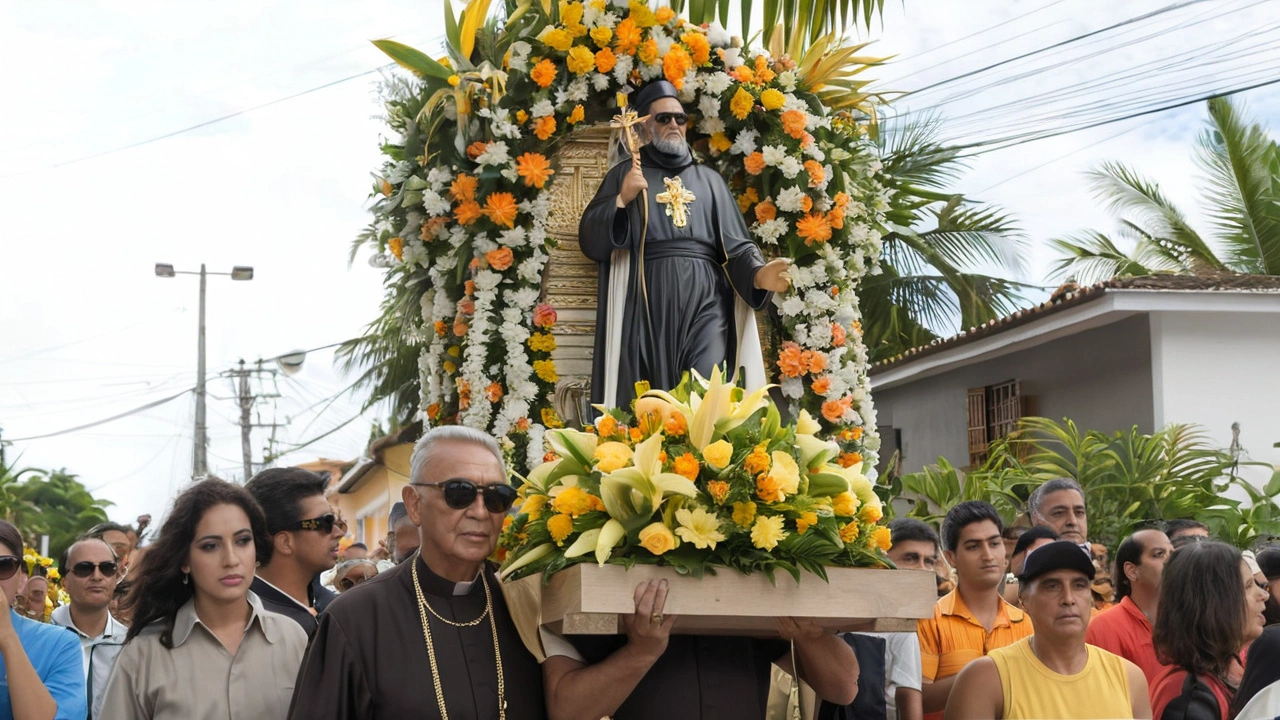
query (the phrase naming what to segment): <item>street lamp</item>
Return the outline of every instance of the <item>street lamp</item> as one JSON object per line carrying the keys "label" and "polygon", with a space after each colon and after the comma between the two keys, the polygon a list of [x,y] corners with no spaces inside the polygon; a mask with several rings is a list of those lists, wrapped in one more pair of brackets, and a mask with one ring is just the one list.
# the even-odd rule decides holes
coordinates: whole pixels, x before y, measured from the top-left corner
{"label": "street lamp", "polygon": [[198,366],[196,388],[195,434],[193,456],[193,476],[198,477],[208,474],[207,453],[208,439],[206,419],[206,331],[205,318],[206,296],[206,276],[211,275],[229,276],[232,280],[245,281],[253,279],[253,268],[248,266],[234,266],[230,273],[207,272],[206,267],[202,262],[199,272],[187,271],[176,271],[171,264],[156,263],[155,268],[156,277],[172,278],[179,274],[200,276],[199,295]]}

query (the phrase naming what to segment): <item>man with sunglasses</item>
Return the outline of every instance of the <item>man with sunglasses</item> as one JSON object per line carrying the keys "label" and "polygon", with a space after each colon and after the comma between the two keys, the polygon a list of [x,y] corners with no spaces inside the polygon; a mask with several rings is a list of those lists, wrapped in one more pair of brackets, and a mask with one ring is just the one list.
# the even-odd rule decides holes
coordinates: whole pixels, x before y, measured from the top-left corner
{"label": "man with sunglasses", "polygon": [[708,378],[714,366],[728,364],[730,377],[741,367],[748,387],[765,385],[764,365],[752,312],[766,306],[772,292],[784,292],[790,285],[786,259],[765,262],[723,177],[694,159],[685,135],[688,119],[673,83],[658,79],[632,94],[632,106],[644,119],[640,140],[646,142],[637,155],[612,167],[581,217],[578,240],[585,256],[599,263],[599,283],[591,402],[626,407],[636,381],[648,381],[654,389],[672,389],[691,368]]}
{"label": "man with sunglasses", "polygon": [[109,608],[121,575],[121,569],[115,551],[104,539],[84,537],[72,545],[64,554],[59,568],[63,586],[70,598],[70,604],[56,608],[51,615],[51,623],[67,628],[79,637],[82,650],[89,720],[98,719],[110,676],[129,629],[110,614]]}
{"label": "man with sunglasses", "polygon": [[488,561],[517,493],[508,482],[500,448],[491,436],[466,426],[446,426],[430,430],[416,444],[411,462],[410,483],[401,491],[408,516],[419,529],[420,550],[404,562],[343,592],[322,616],[296,682],[290,719],[387,720],[402,718],[505,718],[509,720],[540,720],[546,717],[541,670],[517,632],[492,566]]}
{"label": "man with sunglasses", "polygon": [[328,477],[300,468],[269,468],[255,475],[245,486],[263,508],[272,540],[268,560],[258,568],[251,589],[260,599],[267,610],[285,615],[296,620],[310,636],[318,626],[317,616],[336,594],[314,581],[318,576],[335,565],[339,555],[339,543],[347,529],[346,523],[335,516],[324,494]]}

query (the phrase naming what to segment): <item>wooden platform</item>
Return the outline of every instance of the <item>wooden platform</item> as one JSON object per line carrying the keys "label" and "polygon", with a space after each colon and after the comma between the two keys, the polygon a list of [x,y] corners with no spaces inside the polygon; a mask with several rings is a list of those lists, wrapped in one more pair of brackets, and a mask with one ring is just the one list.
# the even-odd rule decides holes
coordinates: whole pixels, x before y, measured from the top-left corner
{"label": "wooden platform", "polygon": [[727,568],[699,579],[679,575],[669,567],[638,565],[629,570],[619,565],[599,566],[590,563],[573,566],[554,575],[549,584],[543,587],[540,574],[519,580],[521,594],[541,595],[541,622],[557,634],[621,634],[620,614],[634,613],[634,587],[651,578],[666,578],[671,585],[664,612],[680,616],[672,632],[684,634],[776,636],[774,617],[785,616],[813,618],[829,631],[914,631],[917,619],[931,617],[937,598],[934,574],[928,571],[837,568],[827,568],[830,583],[804,572],[798,585],[789,574],[778,572],[775,587],[764,574],[744,575]]}

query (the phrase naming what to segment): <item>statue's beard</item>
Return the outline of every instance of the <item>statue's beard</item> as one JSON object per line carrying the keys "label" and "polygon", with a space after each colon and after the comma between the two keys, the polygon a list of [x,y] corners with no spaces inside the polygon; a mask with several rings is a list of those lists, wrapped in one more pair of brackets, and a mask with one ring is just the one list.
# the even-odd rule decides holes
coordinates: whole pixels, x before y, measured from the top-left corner
{"label": "statue's beard", "polygon": [[677,138],[669,139],[656,135],[651,138],[651,143],[654,148],[659,151],[671,155],[681,155],[686,151],[687,143],[683,138]]}

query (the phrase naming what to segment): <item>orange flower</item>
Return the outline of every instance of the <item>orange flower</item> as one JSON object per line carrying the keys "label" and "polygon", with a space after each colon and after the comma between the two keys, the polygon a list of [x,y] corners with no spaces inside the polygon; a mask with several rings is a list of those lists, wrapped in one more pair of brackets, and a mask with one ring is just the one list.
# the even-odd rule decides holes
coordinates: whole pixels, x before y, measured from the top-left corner
{"label": "orange flower", "polygon": [[503,192],[495,192],[489,194],[486,198],[484,213],[494,224],[512,228],[518,212],[516,200],[511,193]]}
{"label": "orange flower", "polygon": [[811,351],[806,354],[808,358],[809,373],[816,375],[824,371],[827,367],[828,360],[826,354],[820,351]]}
{"label": "orange flower", "polygon": [[395,256],[397,260],[403,260],[403,239],[399,237],[393,237],[388,242],[388,248],[393,255]]}
{"label": "orange flower", "polygon": [[433,326],[435,332],[438,337],[444,337],[446,333],[447,329],[446,323],[442,320],[436,320]]}
{"label": "orange flower", "polygon": [[818,518],[816,512],[810,511],[806,511],[800,515],[800,517],[796,519],[797,533],[801,535],[805,534],[810,527],[817,524]]}
{"label": "orange flower", "polygon": [[499,271],[504,271],[511,267],[513,260],[513,253],[511,249],[506,247],[502,247],[486,253],[486,261],[492,269]]}
{"label": "orange flower", "polygon": [[432,241],[447,222],[447,217],[443,216],[435,216],[427,220],[423,225],[420,232],[420,238],[424,241]]}
{"label": "orange flower", "polygon": [[596,70],[601,73],[610,73],[616,65],[617,61],[617,56],[610,48],[606,47],[597,52],[594,57],[595,61]]}
{"label": "orange flower", "polygon": [[744,167],[749,174],[754,175],[760,175],[766,167],[762,152],[756,151],[748,155],[744,160]]}
{"label": "orange flower", "polygon": [[846,207],[850,199],[846,192],[838,192],[833,199],[835,206],[842,209]]}
{"label": "orange flower", "polygon": [[849,435],[851,441],[855,442],[861,439],[863,432],[863,427],[853,427],[847,431]]}
{"label": "orange flower", "polygon": [[666,422],[662,424],[662,428],[666,433],[672,437],[679,437],[689,431],[689,425],[685,420],[683,415],[679,413],[672,413],[671,417],[667,418]]}
{"label": "orange flower", "polygon": [[698,66],[706,65],[710,60],[711,47],[705,34],[698,32],[689,32],[682,35],[680,39],[690,50],[692,62]]}
{"label": "orange flower", "polygon": [[788,377],[798,377],[804,374],[808,365],[798,344],[794,342],[789,341],[784,343],[779,353],[777,364],[781,372]]}
{"label": "orange flower", "polygon": [[806,115],[802,110],[793,109],[782,112],[781,119],[784,132],[796,139],[802,139],[805,132],[805,126],[807,119]]}
{"label": "orange flower", "polygon": [[736,67],[732,74],[735,79],[743,83],[752,83],[754,80],[754,74],[750,67],[746,65]]}
{"label": "orange flower", "polygon": [[805,132],[800,139],[802,148],[808,148],[813,145],[815,140],[812,134]]}
{"label": "orange flower", "polygon": [[528,114],[525,110],[521,109],[516,111],[515,116],[518,123],[522,124],[529,118]]}
{"label": "orange flower", "polygon": [[674,472],[685,477],[691,481],[696,480],[700,471],[701,465],[697,458],[691,453],[687,452],[676,458],[674,465]]}
{"label": "orange flower", "polygon": [[658,24],[665,24],[673,18],[675,14],[672,8],[664,6],[655,11],[654,16]]}
{"label": "orange flower", "polygon": [[470,144],[466,149],[466,153],[469,158],[473,160],[485,152],[488,144],[482,141],[477,141]]}
{"label": "orange flower", "polygon": [[646,64],[654,64],[658,58],[658,47],[655,39],[650,38],[640,45],[638,52],[639,59]]}
{"label": "orange flower", "polygon": [[527,432],[530,428],[531,423],[528,417],[522,417],[517,420],[516,425],[516,430],[519,432]]}
{"label": "orange flower", "polygon": [[843,326],[838,323],[831,323],[832,343],[833,347],[842,347],[845,345],[847,338],[846,332]]}
{"label": "orange flower", "polygon": [[744,461],[744,468],[749,475],[757,475],[766,472],[770,469],[772,461],[763,443],[756,446]]}
{"label": "orange flower", "polygon": [[462,299],[457,304],[457,308],[459,312],[465,315],[472,315],[475,311],[475,304],[473,300],[469,299]]}
{"label": "orange flower", "polygon": [[809,187],[815,187],[820,186],[825,179],[825,171],[822,165],[815,160],[811,159],[805,161],[803,165],[809,176]]}
{"label": "orange flower", "polygon": [[821,411],[824,418],[833,423],[839,422],[842,417],[851,407],[852,401],[851,397],[846,396],[837,400],[827,401],[822,404]]}
{"label": "orange flower", "polygon": [[536,64],[530,73],[531,77],[540,88],[548,88],[556,78],[557,72],[555,64],[549,59],[543,59]]}
{"label": "orange flower", "polygon": [[730,490],[730,486],[727,482],[716,480],[707,482],[707,489],[714,502],[718,504],[724,504]]}
{"label": "orange flower", "polygon": [[824,243],[832,238],[832,230],[829,220],[825,214],[819,213],[810,213],[796,221],[797,234],[804,240],[806,245],[812,245],[816,243]]}
{"label": "orange flower", "polygon": [[767,200],[758,204],[755,208],[755,214],[758,222],[766,222],[775,219],[777,211],[776,205],[771,201]]}
{"label": "orange flower", "polygon": [[638,443],[644,439],[644,433],[639,427],[633,427],[628,429],[628,436],[632,443]]}
{"label": "orange flower", "polygon": [[813,392],[818,395],[824,395],[829,391],[831,382],[830,377],[826,375],[822,375],[822,376],[815,378],[811,386]]}
{"label": "orange flower", "polygon": [[467,280],[464,284],[464,292],[466,295],[470,295],[474,294],[475,290],[475,280]]}
{"label": "orange flower", "polygon": [[438,403],[432,403],[427,408],[426,412],[429,419],[433,421],[439,418],[441,411],[441,405]]}
{"label": "orange flower", "polygon": [[845,215],[845,210],[837,207],[831,209],[827,215],[830,223],[833,229],[838,230],[843,228]]}
{"label": "orange flower", "polygon": [[503,392],[501,384],[497,382],[492,382],[486,389],[486,398],[492,403],[496,403],[500,401],[503,396]]}
{"label": "orange flower", "polygon": [[517,174],[524,179],[525,186],[543,189],[550,176],[554,174],[550,163],[546,157],[538,153],[527,152],[516,158],[516,166]]}
{"label": "orange flower", "polygon": [[460,319],[456,319],[453,326],[453,332],[456,337],[464,337],[466,334],[468,329],[468,325]]}
{"label": "orange flower", "polygon": [[892,538],[891,531],[886,527],[876,527],[871,534],[871,542],[876,546],[883,551],[888,551],[892,545]]}
{"label": "orange flower", "polygon": [[765,502],[781,502],[785,499],[785,495],[782,490],[780,481],[770,475],[763,475],[757,479],[756,486],[756,494],[758,498]]}
{"label": "orange flower", "polygon": [[619,430],[619,425],[616,419],[610,415],[603,415],[596,424],[597,432],[601,438],[607,438],[615,434]]}
{"label": "orange flower", "polygon": [[555,133],[556,127],[556,121],[554,116],[545,116],[535,120],[534,131],[539,140],[545,140]]}
{"label": "orange flower", "polygon": [[[841,467],[848,468],[859,465],[863,462],[863,458],[859,453],[853,452],[844,452],[839,455],[838,462]],[[874,522],[874,520],[869,521]]]}
{"label": "orange flower", "polygon": [[755,74],[758,83],[762,85],[769,83],[777,76],[768,66],[768,59],[763,55],[757,55],[755,59]]}
{"label": "orange flower", "polygon": [[483,215],[482,211],[479,204],[473,200],[469,200],[458,205],[454,211],[454,217],[461,225],[471,225]]}
{"label": "orange flower", "polygon": [[641,42],[642,38],[641,32],[634,20],[629,17],[619,22],[614,29],[615,47],[619,53],[633,54]]}
{"label": "orange flower", "polygon": [[566,120],[568,124],[572,125],[582,121],[585,117],[585,113],[584,106],[580,104],[577,104]]}
{"label": "orange flower", "polygon": [[558,318],[555,310],[550,304],[542,303],[535,307],[533,317],[533,322],[535,326],[546,329],[553,327]]}
{"label": "orange flower", "polygon": [[462,202],[470,201],[475,199],[475,194],[478,184],[478,178],[465,174],[460,174],[455,178],[450,187],[450,195],[455,201]]}
{"label": "orange flower", "polygon": [[684,78],[692,63],[690,56],[683,46],[678,44],[673,44],[663,59],[664,76],[679,90],[683,89]]}
{"label": "orange flower", "polygon": [[806,213],[810,212],[813,206],[812,198],[806,195],[806,196],[802,198],[802,210]]}
{"label": "orange flower", "polygon": [[741,212],[746,213],[755,203],[759,202],[759,196],[756,188],[750,187],[741,195],[736,199]]}

